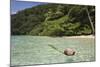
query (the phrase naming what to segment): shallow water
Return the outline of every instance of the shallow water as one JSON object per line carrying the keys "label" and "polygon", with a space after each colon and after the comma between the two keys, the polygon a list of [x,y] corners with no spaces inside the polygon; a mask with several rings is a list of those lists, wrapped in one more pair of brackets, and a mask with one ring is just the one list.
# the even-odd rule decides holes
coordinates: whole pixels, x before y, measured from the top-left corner
{"label": "shallow water", "polygon": [[[60,63],[66,63],[77,62],[90,61],[94,61],[95,59],[95,47],[94,38],[70,38],[58,37],[54,37],[38,36],[11,36],[11,66],[18,65],[27,65],[42,64]],[[47,45],[52,45],[58,49],[59,50],[63,52],[64,49],[69,48],[75,49],[76,53],[74,56],[67,56],[54,49]]]}

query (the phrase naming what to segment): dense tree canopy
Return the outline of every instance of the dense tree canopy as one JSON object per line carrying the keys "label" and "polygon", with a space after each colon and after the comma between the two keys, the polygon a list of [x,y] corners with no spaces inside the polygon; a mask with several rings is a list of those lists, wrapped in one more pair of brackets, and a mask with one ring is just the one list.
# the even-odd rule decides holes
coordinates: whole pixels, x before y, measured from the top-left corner
{"label": "dense tree canopy", "polygon": [[36,35],[43,36],[41,35],[46,36],[64,36],[81,35],[88,35],[93,34],[95,33],[94,29],[95,31],[95,6],[89,6],[77,5],[73,5],[57,4],[42,4],[44,5],[40,5],[30,8],[20,11],[17,13],[13,15],[11,15],[11,34],[14,35],[31,35],[38,36]]}

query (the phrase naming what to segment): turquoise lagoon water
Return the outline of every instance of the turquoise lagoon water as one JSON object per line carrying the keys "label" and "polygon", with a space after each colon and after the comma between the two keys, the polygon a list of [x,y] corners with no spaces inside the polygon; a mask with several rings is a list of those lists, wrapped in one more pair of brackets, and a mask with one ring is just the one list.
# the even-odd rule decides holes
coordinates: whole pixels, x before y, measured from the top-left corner
{"label": "turquoise lagoon water", "polygon": [[[79,62],[90,61],[94,61],[95,59],[95,42],[94,38],[73,38],[59,37],[55,37],[39,36],[11,36],[11,66],[18,65],[28,65],[43,64],[61,63],[66,63]],[[65,50],[63,49],[70,48],[74,49],[76,50],[76,54],[73,56],[67,56],[54,49],[49,46],[50,45],[52,45],[58,49],[63,52]]]}

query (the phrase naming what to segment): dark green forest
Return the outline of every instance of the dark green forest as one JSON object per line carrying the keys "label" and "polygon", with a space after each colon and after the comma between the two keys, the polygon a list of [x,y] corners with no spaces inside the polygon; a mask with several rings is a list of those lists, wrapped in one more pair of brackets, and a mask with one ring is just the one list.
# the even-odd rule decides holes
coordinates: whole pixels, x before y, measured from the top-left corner
{"label": "dark green forest", "polygon": [[85,35],[89,35],[93,34],[94,36],[95,32],[95,6],[91,6],[77,5],[55,4],[41,4],[43,5],[33,6],[35,7],[25,9],[20,11],[15,14],[12,14],[11,17],[11,35],[25,35],[42,36],[68,36]]}

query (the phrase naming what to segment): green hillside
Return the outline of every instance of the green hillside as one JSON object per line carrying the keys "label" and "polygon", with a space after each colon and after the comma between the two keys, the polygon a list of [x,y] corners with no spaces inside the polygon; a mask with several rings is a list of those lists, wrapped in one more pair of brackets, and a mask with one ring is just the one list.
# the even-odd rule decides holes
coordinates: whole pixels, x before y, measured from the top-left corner
{"label": "green hillside", "polygon": [[11,15],[11,34],[14,35],[30,35],[39,36],[37,35],[42,36],[65,36],[82,35],[88,35],[93,34],[95,33],[94,29],[95,31],[95,6],[89,6],[77,5],[73,5],[57,4],[44,4],[40,5],[30,8],[20,11],[18,13]]}

